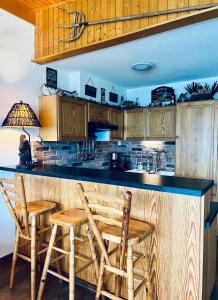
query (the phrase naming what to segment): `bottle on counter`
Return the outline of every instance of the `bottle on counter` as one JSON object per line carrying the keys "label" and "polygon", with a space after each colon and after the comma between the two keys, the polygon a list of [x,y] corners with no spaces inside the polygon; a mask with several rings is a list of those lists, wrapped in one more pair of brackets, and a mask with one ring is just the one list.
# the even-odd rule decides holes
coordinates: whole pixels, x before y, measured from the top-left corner
{"label": "bottle on counter", "polygon": [[141,171],[143,170],[143,166],[141,161],[138,161],[137,164],[137,168],[140,172]]}

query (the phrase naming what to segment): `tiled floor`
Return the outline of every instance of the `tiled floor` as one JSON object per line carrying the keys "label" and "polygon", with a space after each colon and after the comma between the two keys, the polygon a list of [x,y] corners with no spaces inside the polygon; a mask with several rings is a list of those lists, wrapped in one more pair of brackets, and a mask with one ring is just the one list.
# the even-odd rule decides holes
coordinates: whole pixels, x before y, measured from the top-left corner
{"label": "tiled floor", "polygon": [[[9,286],[9,278],[10,266],[11,262],[9,259],[0,263],[0,300],[30,300],[30,289],[29,264],[19,261],[17,265],[16,275],[15,280],[15,288],[11,291],[8,286]],[[43,300],[68,300],[68,284],[62,283],[61,285],[56,277],[55,279],[53,276],[49,276],[44,295]],[[95,293],[82,287],[77,285],[76,288],[76,300],[95,300]],[[218,300],[218,271],[217,274],[216,284],[211,300]],[[217,254],[217,271],[218,269],[218,252]],[[168,300],[166,299],[158,299],[161,300]]]}

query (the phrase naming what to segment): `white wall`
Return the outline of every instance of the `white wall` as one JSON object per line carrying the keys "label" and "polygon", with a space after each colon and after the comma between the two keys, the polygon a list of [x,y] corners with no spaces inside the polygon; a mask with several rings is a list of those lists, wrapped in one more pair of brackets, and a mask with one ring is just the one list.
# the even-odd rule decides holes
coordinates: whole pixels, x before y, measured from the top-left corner
{"label": "white wall", "polygon": [[[41,94],[41,86],[46,82],[46,66],[38,65],[30,61],[34,56],[34,27],[30,24],[10,14],[3,11],[3,16],[0,17],[0,101],[1,105],[0,116],[0,125],[13,105],[13,104],[21,100],[29,104],[38,116],[38,98]],[[18,152],[19,138],[21,131],[20,129],[8,129],[0,127],[0,165],[13,165],[18,163]],[[63,89],[67,89],[69,85],[68,81],[69,77],[67,73],[58,71],[58,86]],[[38,129],[28,129],[32,139],[38,136]]]}
{"label": "white wall", "polygon": [[[7,13],[3,12],[3,16],[0,17],[0,101],[1,105],[0,116],[0,124],[3,121],[13,104],[21,100],[30,104],[33,110],[37,113],[38,109],[38,103],[37,99],[40,94],[40,88],[44,81],[45,67],[44,67],[31,63],[31,59],[33,58],[34,36],[34,28],[29,24]],[[19,137],[22,130],[16,129],[8,129],[0,127],[0,165],[14,165],[18,163],[18,153]],[[15,230],[14,223],[9,215],[4,203],[2,199],[0,199],[0,228],[6,230],[0,230],[0,258],[12,252]],[[36,129],[29,130],[32,137],[38,136],[38,130]],[[10,177],[14,175],[13,173],[1,172],[1,177]]]}
{"label": "white wall", "polygon": [[[128,100],[136,100],[137,97],[140,103],[140,104],[144,106],[148,105],[151,101],[151,91],[159,86],[156,85],[155,86],[143,87],[142,88],[130,89],[127,90],[127,96]],[[218,81],[218,76],[216,77],[208,78],[197,80],[179,82],[173,83],[169,83],[161,84],[161,86],[168,86],[174,88],[176,96],[176,99],[178,99],[180,94],[186,92],[185,88],[186,86],[194,81],[202,83],[202,84],[207,83],[211,85],[216,81]],[[218,100],[218,93],[217,93],[214,98]]]}
{"label": "white wall", "polygon": [[[109,92],[111,92],[112,88],[113,85],[115,89],[115,91],[118,95],[118,101],[117,106],[120,102],[122,96],[126,98],[126,89],[118,85],[111,83],[113,82],[106,81],[90,74],[83,72],[78,72],[80,71],[69,74],[68,79],[68,90],[72,91],[75,90],[77,91],[79,96],[83,98],[91,99],[96,101],[100,101],[101,97],[101,88],[105,88],[105,93],[106,99],[105,97],[106,102],[107,102],[113,105],[117,105],[114,103],[109,102]],[[85,95],[85,83],[86,85],[90,77],[91,78],[94,86],[97,88],[97,93],[96,98],[93,98]],[[89,85],[91,85],[91,82],[89,82]]]}

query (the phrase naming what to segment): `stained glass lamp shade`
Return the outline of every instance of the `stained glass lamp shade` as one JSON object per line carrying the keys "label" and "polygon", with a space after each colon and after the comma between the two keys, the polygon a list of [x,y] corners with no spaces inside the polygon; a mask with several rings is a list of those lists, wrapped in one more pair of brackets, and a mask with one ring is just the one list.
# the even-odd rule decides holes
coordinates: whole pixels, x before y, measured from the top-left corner
{"label": "stained glass lamp shade", "polygon": [[34,127],[41,127],[40,122],[39,122],[37,117],[30,106],[28,105],[30,104],[23,103],[22,101],[19,103],[15,103],[10,110],[2,124],[3,127],[14,127],[21,128],[25,127],[29,128]]}

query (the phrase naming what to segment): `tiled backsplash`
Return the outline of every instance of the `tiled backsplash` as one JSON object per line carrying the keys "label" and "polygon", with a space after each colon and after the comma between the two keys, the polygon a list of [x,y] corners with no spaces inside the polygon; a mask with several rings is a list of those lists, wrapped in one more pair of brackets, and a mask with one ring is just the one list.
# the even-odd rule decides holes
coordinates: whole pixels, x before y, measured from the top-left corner
{"label": "tiled backsplash", "polygon": [[[130,169],[136,169],[138,164],[142,164],[144,169],[155,169],[157,160],[157,153],[159,152],[161,157],[160,162],[161,163],[160,168],[164,169],[168,168],[175,169],[175,142],[170,142],[128,141],[115,142],[112,141],[108,142],[97,142],[93,143],[71,142],[33,142],[33,156],[35,160],[42,161],[46,164],[54,164],[67,166],[71,166],[105,169],[109,168],[110,156],[110,152],[117,152],[121,153],[121,156],[127,160]],[[86,160],[88,153],[89,159]]]}
{"label": "tiled backsplash", "polygon": [[139,141],[125,141],[121,142],[118,142],[117,148],[117,152],[122,153],[125,158],[130,162],[130,169],[138,169],[138,164],[142,164],[143,168],[149,171],[155,169],[157,164],[157,153],[161,154],[160,155],[160,169],[166,170],[166,168],[175,169],[175,142],[171,142],[145,141],[137,142]]}
{"label": "tiled backsplash", "polygon": [[[74,166],[88,168],[99,168],[103,169],[105,168],[109,168],[110,154],[112,152],[116,152],[117,148],[117,142],[98,142],[94,143],[82,142],[34,142],[33,145],[33,158],[39,161],[44,161],[45,164],[54,164],[68,166]],[[91,159],[85,160],[84,156],[88,154]]]}

